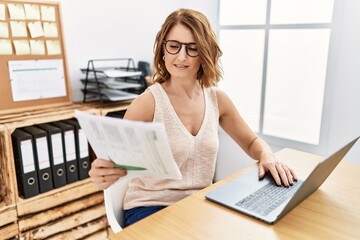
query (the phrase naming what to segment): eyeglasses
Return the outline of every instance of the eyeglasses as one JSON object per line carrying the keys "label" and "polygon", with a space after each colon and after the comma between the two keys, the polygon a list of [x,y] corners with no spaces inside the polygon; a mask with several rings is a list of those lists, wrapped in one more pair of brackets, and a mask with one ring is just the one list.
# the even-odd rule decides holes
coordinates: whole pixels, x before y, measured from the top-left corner
{"label": "eyeglasses", "polygon": [[166,51],[170,54],[174,55],[179,53],[182,47],[182,45],[185,45],[185,49],[188,56],[193,57],[197,57],[199,54],[198,49],[196,45],[196,43],[184,43],[174,40],[163,40],[163,43],[165,46]]}

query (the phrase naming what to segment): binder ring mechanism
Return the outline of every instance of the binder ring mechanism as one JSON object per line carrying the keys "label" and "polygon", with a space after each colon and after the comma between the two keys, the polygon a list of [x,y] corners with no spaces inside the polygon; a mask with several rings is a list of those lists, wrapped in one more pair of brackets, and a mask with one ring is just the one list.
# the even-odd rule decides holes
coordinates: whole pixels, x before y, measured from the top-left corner
{"label": "binder ring mechanism", "polygon": [[89,165],[88,162],[87,163],[86,161],[82,163],[82,165],[83,169],[87,169]]}
{"label": "binder ring mechanism", "polygon": [[28,185],[33,185],[35,182],[35,178],[31,177],[27,180]]}
{"label": "binder ring mechanism", "polygon": [[71,165],[69,168],[70,172],[75,172],[76,170],[76,169],[75,165]]}
{"label": "binder ring mechanism", "polygon": [[45,173],[42,175],[42,179],[46,181],[49,180],[50,175],[48,174],[50,173]]}
{"label": "binder ring mechanism", "polygon": [[62,176],[64,173],[63,169],[58,169],[57,171],[57,175],[60,176]]}

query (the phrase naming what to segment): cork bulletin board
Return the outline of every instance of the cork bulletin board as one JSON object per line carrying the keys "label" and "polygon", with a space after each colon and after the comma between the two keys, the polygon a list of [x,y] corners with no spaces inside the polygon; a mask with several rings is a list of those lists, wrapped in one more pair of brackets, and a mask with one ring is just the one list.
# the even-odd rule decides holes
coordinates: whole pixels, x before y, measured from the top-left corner
{"label": "cork bulletin board", "polygon": [[60,105],[64,105],[72,103],[70,82],[69,82],[62,28],[61,22],[60,3],[35,1],[14,1],[0,1],[0,114],[10,113],[43,108]]}

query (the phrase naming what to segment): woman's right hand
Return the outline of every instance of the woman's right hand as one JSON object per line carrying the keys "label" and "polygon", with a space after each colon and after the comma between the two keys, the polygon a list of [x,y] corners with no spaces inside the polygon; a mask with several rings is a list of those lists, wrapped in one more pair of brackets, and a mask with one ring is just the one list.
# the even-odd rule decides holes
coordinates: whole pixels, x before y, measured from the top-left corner
{"label": "woman's right hand", "polygon": [[97,158],[92,162],[90,172],[89,170],[89,175],[91,179],[92,182],[96,185],[99,190],[104,190],[116,181],[121,177],[125,176],[128,172],[124,169],[120,168],[114,168],[114,163],[111,161]]}

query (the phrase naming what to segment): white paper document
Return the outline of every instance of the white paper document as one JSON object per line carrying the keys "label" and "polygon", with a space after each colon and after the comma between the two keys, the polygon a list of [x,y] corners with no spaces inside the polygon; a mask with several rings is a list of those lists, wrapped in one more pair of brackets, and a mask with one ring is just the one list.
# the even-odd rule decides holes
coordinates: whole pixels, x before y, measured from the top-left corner
{"label": "white paper document", "polygon": [[25,7],[25,11],[26,19],[31,20],[40,20],[40,10],[39,5],[31,4],[25,4],[24,7]]}
{"label": "white paper document", "polygon": [[101,116],[97,116],[76,110],[75,115],[78,121],[96,155],[99,158],[113,161],[118,166],[128,170],[127,177],[141,177],[145,176],[172,179],[181,179],[182,175],[173,157],[163,124],[154,122],[141,122]]}
{"label": "white paper document", "polygon": [[[62,59],[52,59],[50,60],[28,60],[10,61],[8,62],[11,87],[13,100],[14,102],[21,101],[60,97],[66,96],[66,85],[65,76]],[[30,47],[28,51],[30,52]]]}
{"label": "white paper document", "polygon": [[24,8],[22,4],[7,4],[10,16],[10,19],[15,20],[25,20],[25,13]]}
{"label": "white paper document", "polygon": [[133,71],[135,72],[121,70],[113,69],[108,69],[110,70],[105,70],[103,71],[106,76],[114,78],[119,77],[132,77],[139,76],[143,73],[140,71]]}
{"label": "white paper document", "polygon": [[5,5],[4,4],[0,4],[0,20],[6,20],[5,7]]}
{"label": "white paper document", "polygon": [[10,21],[10,25],[12,34],[12,37],[25,37],[29,36],[27,34],[26,23],[23,21]]}
{"label": "white paper document", "polygon": [[45,21],[56,21],[56,18],[55,7],[49,6],[41,6],[41,12],[42,20]]}

